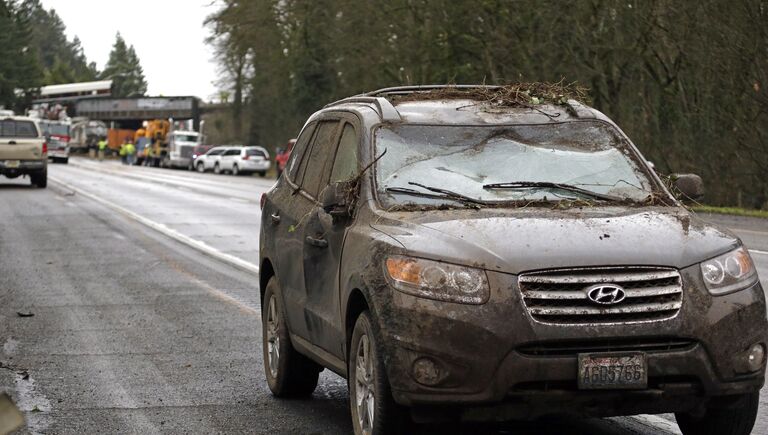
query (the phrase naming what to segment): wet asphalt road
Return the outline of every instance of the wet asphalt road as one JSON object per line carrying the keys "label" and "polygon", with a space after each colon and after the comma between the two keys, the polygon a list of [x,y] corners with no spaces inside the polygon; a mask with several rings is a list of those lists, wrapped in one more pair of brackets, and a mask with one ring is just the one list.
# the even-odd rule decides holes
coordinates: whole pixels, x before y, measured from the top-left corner
{"label": "wet asphalt road", "polygon": [[[144,168],[127,168],[116,164],[74,160],[72,165],[51,165],[49,190],[29,188],[27,180],[0,180],[0,391],[7,391],[26,414],[29,426],[20,433],[262,433],[339,434],[350,433],[346,381],[325,371],[311,400],[276,400],[270,395],[262,372],[257,275],[240,270],[188,247],[134,220],[137,215],[158,225],[162,229],[203,243],[213,250],[256,264],[258,255],[259,196],[272,182],[255,177],[236,177]],[[501,426],[423,427],[424,433],[595,434],[658,434],[679,433],[670,416],[640,416],[614,419],[558,420]],[[766,221],[714,216],[740,234],[751,249],[766,287],[768,283],[768,225]],[[756,434],[768,433],[768,392],[764,393]]]}

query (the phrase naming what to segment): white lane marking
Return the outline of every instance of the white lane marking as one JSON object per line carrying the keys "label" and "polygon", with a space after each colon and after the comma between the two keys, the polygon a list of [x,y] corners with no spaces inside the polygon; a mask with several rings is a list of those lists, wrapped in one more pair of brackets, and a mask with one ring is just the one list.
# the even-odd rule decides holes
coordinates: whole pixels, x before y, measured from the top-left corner
{"label": "white lane marking", "polygon": [[768,232],[764,231],[752,230],[738,228],[732,227],[728,227],[733,231],[738,232],[742,232],[755,234],[764,235],[768,236]]}
{"label": "white lane marking", "polygon": [[768,251],[757,250],[753,249],[749,249],[749,252],[753,254],[766,255],[768,255]]}
{"label": "white lane marking", "polygon": [[201,241],[192,238],[162,224],[149,219],[112,202],[73,186],[54,177],[49,177],[50,180],[63,186],[68,189],[97,202],[164,235],[212,257],[248,272],[259,274],[259,266],[230,254],[225,253]]}

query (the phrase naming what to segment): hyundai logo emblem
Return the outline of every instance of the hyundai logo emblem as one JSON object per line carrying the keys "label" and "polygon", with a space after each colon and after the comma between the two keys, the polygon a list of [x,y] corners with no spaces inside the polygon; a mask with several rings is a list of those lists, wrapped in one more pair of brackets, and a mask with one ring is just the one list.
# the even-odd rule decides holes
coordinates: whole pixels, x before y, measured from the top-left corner
{"label": "hyundai logo emblem", "polygon": [[611,284],[598,284],[589,287],[585,290],[588,298],[593,302],[603,305],[610,305],[619,303],[625,299],[626,293],[622,287]]}

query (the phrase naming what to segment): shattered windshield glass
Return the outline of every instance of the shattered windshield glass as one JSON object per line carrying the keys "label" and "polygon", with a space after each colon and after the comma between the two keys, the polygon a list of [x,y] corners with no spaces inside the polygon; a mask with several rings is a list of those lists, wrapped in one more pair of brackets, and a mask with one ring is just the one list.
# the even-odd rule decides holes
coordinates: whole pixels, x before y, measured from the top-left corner
{"label": "shattered windshield glass", "polygon": [[[380,198],[390,204],[416,203],[421,204],[455,203],[457,195],[490,203],[513,201],[549,201],[609,198],[631,201],[644,201],[652,194],[652,183],[631,155],[627,145],[614,128],[601,122],[579,122],[553,124],[508,126],[459,126],[401,125],[381,127],[375,133],[376,155],[386,152],[376,165],[376,176]],[[449,190],[453,198],[437,197],[436,190]]]}

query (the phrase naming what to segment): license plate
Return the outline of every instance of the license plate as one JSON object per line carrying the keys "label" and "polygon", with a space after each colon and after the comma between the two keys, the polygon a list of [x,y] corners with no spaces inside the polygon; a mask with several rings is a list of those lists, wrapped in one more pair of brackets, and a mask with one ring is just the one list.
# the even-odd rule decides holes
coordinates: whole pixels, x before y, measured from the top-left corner
{"label": "license plate", "polygon": [[8,168],[18,168],[20,165],[20,161],[18,160],[9,160],[5,162],[5,167]]}
{"label": "license plate", "polygon": [[640,351],[635,353],[609,354],[578,354],[578,388],[583,389],[647,389],[647,366],[646,355]]}

